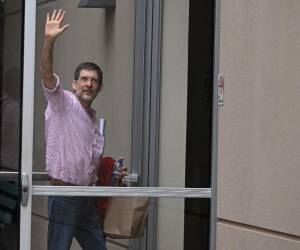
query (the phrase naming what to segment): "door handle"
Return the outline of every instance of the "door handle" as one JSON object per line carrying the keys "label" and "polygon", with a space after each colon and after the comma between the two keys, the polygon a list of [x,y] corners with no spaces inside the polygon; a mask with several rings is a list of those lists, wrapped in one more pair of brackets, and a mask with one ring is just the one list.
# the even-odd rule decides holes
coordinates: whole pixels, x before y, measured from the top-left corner
{"label": "door handle", "polygon": [[28,174],[23,172],[21,175],[21,181],[22,185],[21,190],[22,197],[21,202],[22,206],[27,206],[28,202],[29,191],[29,187]]}

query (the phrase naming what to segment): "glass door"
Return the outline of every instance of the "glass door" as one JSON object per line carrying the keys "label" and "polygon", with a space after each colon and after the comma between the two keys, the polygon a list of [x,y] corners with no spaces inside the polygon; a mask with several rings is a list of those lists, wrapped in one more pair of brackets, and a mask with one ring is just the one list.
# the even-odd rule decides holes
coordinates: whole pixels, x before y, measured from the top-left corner
{"label": "glass door", "polygon": [[23,20],[24,8],[23,1],[19,0],[14,0],[10,1],[0,1],[0,249],[7,250],[15,250],[19,249],[20,242],[19,240],[20,224],[21,182],[21,145],[22,125],[21,120],[23,80],[22,73],[23,75]]}
{"label": "glass door", "polygon": [[[186,140],[186,103],[185,96],[187,88],[186,76],[187,56],[188,2],[176,1],[176,6],[169,1],[135,0],[116,1],[115,6],[107,8],[91,8],[79,9],[75,1],[64,0],[60,1],[48,0],[50,1],[24,1],[24,40],[18,39],[24,43],[24,69],[20,77],[24,76],[23,98],[22,121],[22,135],[20,167],[15,173],[19,181],[23,174],[23,188],[18,181],[20,191],[29,191],[27,203],[19,200],[20,220],[19,224],[21,244],[19,249],[26,250],[47,249],[48,212],[47,207],[48,196],[87,196],[91,197],[108,196],[142,196],[152,197],[149,209],[148,223],[145,235],[139,240],[108,240],[108,249],[184,249],[184,231],[186,198],[211,200],[212,195],[210,185],[200,188],[193,186],[189,187],[185,183],[185,143],[177,143]],[[105,155],[116,157],[123,155],[131,173],[138,174],[138,187],[105,187],[79,186],[67,187],[50,185],[45,170],[44,124],[43,120],[46,103],[40,84],[39,69],[40,54],[43,43],[43,32],[46,13],[60,8],[66,9],[68,14],[65,23],[71,26],[56,44],[54,57],[55,63],[55,72],[59,74],[66,87],[71,90],[72,75],[75,67],[82,61],[87,59],[98,62],[104,69],[104,89],[94,106],[100,116],[107,120],[106,142]],[[172,25],[172,14],[179,10],[181,19],[176,19],[181,32],[167,33],[175,29],[166,26],[162,29],[161,25]],[[173,75],[173,66],[182,62],[181,71],[176,72],[183,78],[174,79],[169,77]],[[171,39],[175,33],[184,37],[184,44],[178,43],[181,39]],[[182,108],[174,114],[173,102]],[[170,226],[175,229],[173,237],[168,237]],[[170,90],[174,91],[169,97],[178,96],[169,100],[166,94]],[[81,249],[75,242],[71,249]],[[163,47],[169,41],[173,46]],[[177,54],[170,51],[173,47]],[[177,46],[184,47],[178,51]],[[200,230],[197,234],[203,234]]]}

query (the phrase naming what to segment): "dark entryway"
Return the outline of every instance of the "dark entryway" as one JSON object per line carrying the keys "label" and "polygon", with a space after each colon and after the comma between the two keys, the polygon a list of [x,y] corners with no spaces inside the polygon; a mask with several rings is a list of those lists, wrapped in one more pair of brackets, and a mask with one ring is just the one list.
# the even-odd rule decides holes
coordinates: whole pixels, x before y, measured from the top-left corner
{"label": "dark entryway", "polygon": [[[212,134],[212,113],[213,71],[214,27],[214,8],[215,4],[213,0],[190,0],[189,31],[189,50],[188,73],[188,93],[187,128],[186,155],[186,178],[185,176],[186,187],[199,188],[208,188],[211,184],[211,156]],[[209,249],[210,215],[210,199],[185,199],[185,213],[184,246],[184,250],[204,250]]]}

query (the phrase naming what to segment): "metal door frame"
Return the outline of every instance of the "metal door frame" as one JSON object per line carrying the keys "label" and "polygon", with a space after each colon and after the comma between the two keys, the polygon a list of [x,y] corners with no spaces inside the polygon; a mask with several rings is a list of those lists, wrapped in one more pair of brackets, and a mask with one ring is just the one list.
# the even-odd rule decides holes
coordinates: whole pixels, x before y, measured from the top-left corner
{"label": "metal door frame", "polygon": [[[34,86],[35,49],[35,32],[36,0],[25,0],[23,3],[25,7],[24,24],[24,44],[23,48],[24,53],[23,60],[23,82],[22,125],[22,134],[21,157],[21,173],[27,173],[29,185],[31,188],[32,178],[33,142],[33,130]],[[20,250],[29,250],[31,247],[31,215],[32,193],[30,187],[29,192],[28,205],[24,206],[20,205]]]}
{"label": "metal door frame", "polygon": [[218,86],[219,64],[219,55],[220,33],[220,0],[214,0],[214,49],[213,58],[214,62],[213,69],[213,95],[212,124],[212,149],[211,162],[212,166],[211,175],[211,193],[212,191],[210,214],[211,214],[210,221],[210,250],[216,250],[217,228],[217,180],[218,158]]}
{"label": "metal door frame", "polygon": [[[141,186],[157,187],[157,176],[159,133],[160,97],[160,72],[161,50],[161,32],[162,8],[163,4],[162,0],[136,0],[135,41],[134,89],[133,102],[132,145],[132,167],[134,172],[138,173],[141,177]],[[149,210],[147,231],[144,237],[140,240],[134,240],[130,241],[130,250],[145,249],[155,249],[156,239],[156,216],[157,212],[156,203]]]}

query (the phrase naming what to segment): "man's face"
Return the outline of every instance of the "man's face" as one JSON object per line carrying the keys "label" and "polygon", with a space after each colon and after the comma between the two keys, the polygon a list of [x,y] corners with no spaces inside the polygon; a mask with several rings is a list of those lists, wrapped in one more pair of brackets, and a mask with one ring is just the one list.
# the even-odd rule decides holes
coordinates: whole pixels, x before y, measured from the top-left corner
{"label": "man's face", "polygon": [[99,77],[96,70],[86,70],[84,69],[80,71],[80,74],[78,80],[73,80],[72,84],[74,91],[75,89],[75,94],[80,101],[88,102],[92,102],[96,97],[99,92],[101,91],[102,87],[102,83],[99,82]]}

